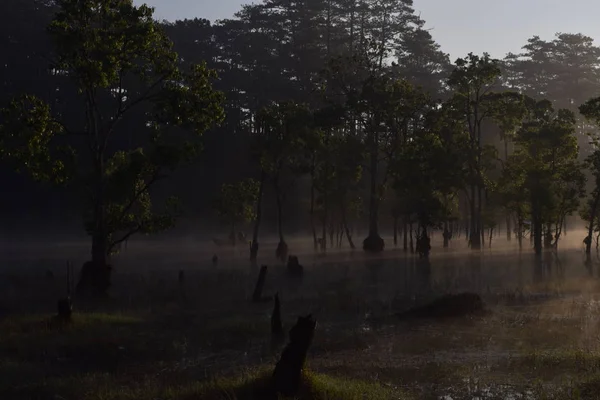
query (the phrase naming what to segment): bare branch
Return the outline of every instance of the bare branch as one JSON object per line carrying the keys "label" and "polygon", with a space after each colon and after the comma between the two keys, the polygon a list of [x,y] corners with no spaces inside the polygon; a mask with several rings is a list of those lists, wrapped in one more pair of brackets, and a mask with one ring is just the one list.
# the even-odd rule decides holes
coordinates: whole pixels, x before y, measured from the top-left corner
{"label": "bare branch", "polygon": [[121,103],[117,112],[107,129],[107,136],[111,134],[122,119],[123,116],[132,109],[142,103],[150,100],[157,96],[157,94],[152,94],[152,91],[166,80],[167,76],[166,74],[161,77],[146,90],[146,92],[139,97],[128,104],[127,106],[123,107]]}
{"label": "bare branch", "polygon": [[148,182],[133,195],[129,202],[124,208],[115,222],[119,223],[118,222],[122,220],[130,209],[134,206],[137,201],[151,186],[160,180],[166,178],[166,175],[161,175],[159,167],[155,172]]}
{"label": "bare branch", "polygon": [[137,227],[132,229],[119,239],[114,241],[110,244],[108,248],[108,252],[111,253],[115,247],[129,239],[131,236],[141,231],[142,227],[143,226],[139,225]]}

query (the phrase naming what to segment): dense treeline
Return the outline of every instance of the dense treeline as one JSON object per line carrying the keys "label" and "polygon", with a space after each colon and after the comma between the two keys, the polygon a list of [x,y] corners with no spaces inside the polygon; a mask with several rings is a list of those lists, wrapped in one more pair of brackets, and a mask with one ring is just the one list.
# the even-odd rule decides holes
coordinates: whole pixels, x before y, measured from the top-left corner
{"label": "dense treeline", "polygon": [[[73,198],[81,199],[86,188],[93,202],[75,201],[94,240],[94,262],[104,263],[120,242],[137,232],[152,232],[170,227],[182,210],[169,201],[167,209],[153,205],[151,198],[163,200],[171,194],[181,195],[184,214],[218,214],[231,230],[233,242],[240,223],[252,225],[251,257],[257,257],[259,239],[267,221],[274,221],[279,238],[278,257],[287,255],[286,233],[311,231],[316,251],[344,245],[380,252],[384,247],[380,224],[394,233],[394,243],[427,256],[430,230],[440,229],[446,247],[458,231],[466,233],[473,250],[492,243],[493,231],[503,227],[509,240],[531,237],[536,253],[558,246],[568,216],[580,214],[589,224],[588,252],[598,225],[598,183],[588,177],[599,175],[598,151],[590,139],[600,118],[600,50],[588,36],[559,33],[552,41],[531,37],[519,54],[509,54],[502,60],[471,54],[452,63],[424,28],[424,21],[414,13],[411,0],[318,0],[287,2],[270,1],[243,6],[234,18],[213,23],[202,19],[158,23],[152,20],[152,9],[132,7],[128,0],[41,1],[6,0],[0,6],[6,22],[2,27],[2,146],[6,167],[30,172],[35,179],[66,185]],[[175,171],[175,167],[199,158],[200,162]],[[162,186],[153,185],[167,175],[174,176]],[[357,230],[365,228],[369,232],[357,242]],[[13,173],[3,172],[7,183],[16,179]],[[204,134],[202,142],[185,130]],[[121,193],[131,187],[138,188],[128,195]]]}

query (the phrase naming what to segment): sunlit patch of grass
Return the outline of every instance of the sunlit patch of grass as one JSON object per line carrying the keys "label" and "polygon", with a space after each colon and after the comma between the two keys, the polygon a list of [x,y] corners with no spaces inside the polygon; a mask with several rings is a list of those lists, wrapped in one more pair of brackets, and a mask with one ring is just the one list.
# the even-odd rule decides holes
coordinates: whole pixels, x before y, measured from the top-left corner
{"label": "sunlit patch of grass", "polygon": [[515,368],[522,367],[525,369],[536,369],[538,374],[542,371],[553,371],[556,373],[574,373],[578,374],[587,373],[600,373],[600,354],[587,352],[580,349],[562,350],[559,349],[555,350],[532,350],[531,352],[512,358],[509,363],[509,368]]}
{"label": "sunlit patch of grass", "polygon": [[[125,381],[113,375],[103,373],[89,374],[82,374],[66,377],[58,377],[29,382],[29,384],[1,385],[0,387],[8,398],[27,400],[31,399],[52,398],[87,400],[192,400],[196,399],[217,400],[261,400],[280,399],[272,391],[270,383],[272,368],[263,367],[258,369],[245,372],[234,378],[221,378],[206,382],[193,382],[183,385],[175,385],[155,379],[149,379],[136,382]],[[376,383],[331,377],[308,371],[303,374],[303,380],[299,395],[293,399],[302,400],[364,400],[407,399],[407,395],[397,389]]]}
{"label": "sunlit patch of grass", "polygon": [[[93,313],[74,313],[70,324],[64,326],[61,330],[70,331],[77,331],[108,327],[112,328],[116,326],[128,325],[141,323],[143,319],[138,317],[121,314]],[[4,337],[16,335],[39,334],[54,330],[49,322],[55,316],[51,314],[40,314],[9,318],[0,323],[0,337]]]}

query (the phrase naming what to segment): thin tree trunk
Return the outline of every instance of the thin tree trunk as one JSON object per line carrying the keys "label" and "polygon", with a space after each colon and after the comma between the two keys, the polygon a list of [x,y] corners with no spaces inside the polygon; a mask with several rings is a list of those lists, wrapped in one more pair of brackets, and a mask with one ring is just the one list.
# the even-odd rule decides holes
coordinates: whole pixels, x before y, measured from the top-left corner
{"label": "thin tree trunk", "polygon": [[380,195],[378,189],[378,146],[379,142],[377,133],[378,125],[374,122],[370,136],[370,194],[369,217],[369,233],[367,238],[363,242],[363,248],[365,251],[377,253],[383,251],[385,245],[383,240],[380,236],[378,230],[378,219]]}
{"label": "thin tree trunk", "polygon": [[588,228],[588,240],[586,240],[586,247],[585,251],[588,256],[591,254],[591,247],[592,237],[594,230],[594,224],[596,217],[596,211],[600,203],[600,189],[595,190],[593,206],[590,213],[590,220]]}
{"label": "thin tree trunk", "polygon": [[347,239],[350,247],[353,251],[356,247],[353,242],[352,238],[352,234],[349,229],[347,221],[346,209],[344,200],[343,202],[342,200],[341,207],[341,213],[342,221],[346,234]]}
{"label": "thin tree trunk", "polygon": [[403,227],[403,249],[405,252],[408,251],[408,231],[407,226],[406,217],[404,218]]}
{"label": "thin tree trunk", "polygon": [[283,234],[283,203],[281,193],[279,188],[277,184],[276,187],[276,196],[277,212],[278,232],[280,244],[285,242]]}
{"label": "thin tree trunk", "polygon": [[448,225],[448,221],[444,221],[443,243],[443,247],[448,249],[449,245],[449,234]]}
{"label": "thin tree trunk", "polygon": [[261,172],[260,182],[259,185],[259,189],[256,206],[256,218],[253,231],[253,236],[251,245],[250,250],[250,258],[252,261],[256,261],[259,247],[258,238],[259,232],[262,216],[262,202],[264,190],[264,186],[266,179],[266,172]]}
{"label": "thin tree trunk", "polygon": [[410,237],[410,252],[413,253],[414,253],[413,233],[413,223],[411,222],[409,223]]}
{"label": "thin tree trunk", "polygon": [[393,218],[393,234],[394,246],[397,246],[398,238],[398,216],[394,215]]}
{"label": "thin tree trunk", "polygon": [[94,228],[92,236],[92,246],[91,253],[92,259],[91,268],[94,270],[84,276],[91,280],[88,282],[81,282],[81,287],[86,287],[86,289],[91,289],[94,295],[99,296],[104,296],[110,286],[109,247],[109,242],[107,222],[107,208],[105,190],[105,175],[104,171],[105,167],[102,153],[98,154],[95,164],[96,183],[94,212],[93,216],[94,220]]}
{"label": "thin tree trunk", "polygon": [[[369,217],[369,236],[379,236],[378,227],[378,193],[377,189],[378,169],[378,158],[376,149],[371,149],[370,162],[370,169],[371,167],[370,176],[370,194]],[[376,142],[376,139],[372,139],[373,142]]]}
{"label": "thin tree trunk", "polygon": [[315,197],[314,174],[314,160],[313,162],[313,169],[311,172],[311,185],[310,214],[310,218],[311,228],[313,236],[313,242],[314,250],[317,251],[318,249],[318,240],[316,231],[316,227],[314,221],[314,215]]}
{"label": "thin tree trunk", "polygon": [[543,235],[542,225],[541,210],[539,209],[539,205],[535,197],[532,202],[532,224],[533,232],[534,250],[536,255],[541,255],[542,251],[542,233]]}

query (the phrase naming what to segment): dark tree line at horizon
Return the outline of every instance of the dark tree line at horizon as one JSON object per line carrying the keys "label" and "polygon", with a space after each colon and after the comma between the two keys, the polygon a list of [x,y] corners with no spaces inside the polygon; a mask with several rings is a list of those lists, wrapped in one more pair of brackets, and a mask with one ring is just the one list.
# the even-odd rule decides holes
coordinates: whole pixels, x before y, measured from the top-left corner
{"label": "dark tree line at horizon", "polygon": [[[445,247],[458,229],[466,233],[473,250],[492,244],[493,232],[502,226],[509,240],[531,237],[536,254],[558,245],[568,216],[579,214],[589,224],[588,254],[594,232],[600,232],[597,178],[599,167],[594,131],[600,120],[600,51],[586,35],[561,33],[550,41],[531,37],[519,54],[508,54],[502,61],[474,53],[451,62],[415,13],[410,0],[318,0],[287,2],[268,1],[245,6],[230,20],[153,21],[151,8],[132,6],[130,0],[41,1],[6,0],[0,6],[5,18],[0,38],[3,51],[0,132],[6,180],[16,179],[12,170],[27,172],[36,180],[62,185],[93,238],[93,263],[105,265],[120,243],[134,234],[156,232],[172,227],[180,214],[217,214],[233,233],[244,223],[252,232],[251,258],[256,258],[265,221],[273,222],[279,236],[278,258],[287,255],[286,235],[293,231],[312,232],[316,252],[347,244],[374,252],[383,251],[382,223],[406,251],[428,252],[419,247],[434,228],[443,232]],[[366,237],[356,238],[357,229],[368,229]],[[168,197],[173,194],[183,197],[179,204]],[[189,201],[202,198],[202,207]]]}

